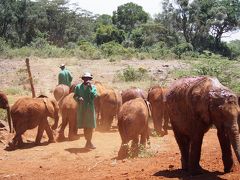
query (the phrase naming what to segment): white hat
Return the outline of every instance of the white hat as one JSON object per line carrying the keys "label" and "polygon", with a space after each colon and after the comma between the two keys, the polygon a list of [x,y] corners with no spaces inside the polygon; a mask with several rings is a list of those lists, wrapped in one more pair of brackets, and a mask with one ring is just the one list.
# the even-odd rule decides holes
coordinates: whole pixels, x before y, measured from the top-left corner
{"label": "white hat", "polygon": [[92,80],[93,77],[91,73],[87,72],[85,72],[82,76],[81,78],[83,79],[84,78],[91,78]]}
{"label": "white hat", "polygon": [[62,68],[60,67],[65,67],[65,64],[62,64],[58,67]]}

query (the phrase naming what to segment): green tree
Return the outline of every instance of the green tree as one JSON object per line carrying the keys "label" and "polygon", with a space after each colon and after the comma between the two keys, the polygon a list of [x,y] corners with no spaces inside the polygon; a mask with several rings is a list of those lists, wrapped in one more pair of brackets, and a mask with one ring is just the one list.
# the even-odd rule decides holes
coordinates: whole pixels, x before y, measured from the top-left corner
{"label": "green tree", "polygon": [[120,30],[118,30],[115,26],[111,25],[101,25],[96,31],[96,36],[95,40],[98,46],[99,45],[112,41],[114,41],[121,44],[125,37],[124,36],[124,31]]}
{"label": "green tree", "polygon": [[98,17],[97,18],[95,24],[96,22],[97,27],[101,25],[112,25],[112,17],[111,16],[106,14],[103,14]]}
{"label": "green tree", "polygon": [[211,10],[212,17],[210,20],[211,27],[210,29],[211,34],[214,38],[215,40],[214,44],[216,49],[220,47],[219,46],[221,43],[221,39],[224,33],[226,33],[230,31],[233,31],[239,28],[240,24],[240,2],[237,0],[223,0],[215,2],[215,3]]}
{"label": "green tree", "polygon": [[142,7],[138,5],[131,2],[132,3],[127,3],[118,7],[116,12],[114,10],[112,20],[114,25],[115,25],[120,29],[124,30],[126,32],[130,32],[135,28],[144,23],[146,23],[149,17],[147,13],[144,11]]}

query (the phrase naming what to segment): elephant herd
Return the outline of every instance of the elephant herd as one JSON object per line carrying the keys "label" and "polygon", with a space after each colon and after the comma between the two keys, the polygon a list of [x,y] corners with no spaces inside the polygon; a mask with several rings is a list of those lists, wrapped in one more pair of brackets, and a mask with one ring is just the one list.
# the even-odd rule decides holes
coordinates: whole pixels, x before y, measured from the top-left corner
{"label": "elephant herd", "polygon": [[[214,124],[217,130],[217,135],[220,143],[224,168],[224,172],[228,172],[232,171],[234,165],[231,148],[232,146],[239,163],[240,161],[240,147],[239,130],[240,110],[239,106],[240,98],[229,89],[221,84],[216,78],[205,76],[195,77],[182,78],[173,82],[167,89],[159,86],[152,87],[146,92],[138,88],[131,88],[120,92],[117,90],[105,86],[99,82],[94,83],[97,89],[98,95],[95,99],[95,107],[97,118],[97,128],[106,131],[110,130],[114,118],[118,119],[118,128],[122,142],[118,154],[118,158],[126,158],[129,150],[128,143],[132,140],[131,150],[137,150],[139,141],[144,147],[149,140],[149,117],[152,116],[154,128],[158,134],[162,136],[167,134],[169,119],[181,154],[181,161],[182,169],[187,171],[193,175],[204,172],[199,163],[201,154],[201,148],[204,135]],[[21,98],[14,103],[10,110],[6,96],[0,92],[0,108],[7,109],[10,129],[11,129],[10,113],[12,118],[13,127],[15,131],[15,135],[9,146],[19,146],[23,143],[21,136],[27,129],[31,129],[39,126],[35,143],[39,144],[44,130],[46,130],[50,142],[54,141],[52,129],[57,129],[60,111],[62,119],[57,139],[60,141],[65,139],[64,130],[69,123],[69,131],[68,136],[69,140],[73,140],[77,137],[76,116],[77,103],[73,98],[73,93],[76,83],[70,87],[63,85],[58,85],[54,91],[54,99],[43,96],[36,98]],[[52,127],[48,124],[47,117],[54,118],[54,123]]]}

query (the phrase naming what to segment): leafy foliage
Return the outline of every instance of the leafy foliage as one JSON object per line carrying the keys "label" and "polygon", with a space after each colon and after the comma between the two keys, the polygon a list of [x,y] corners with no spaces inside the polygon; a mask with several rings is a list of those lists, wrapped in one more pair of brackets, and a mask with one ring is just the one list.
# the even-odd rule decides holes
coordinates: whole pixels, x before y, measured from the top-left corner
{"label": "leafy foliage", "polygon": [[124,30],[126,32],[130,32],[135,28],[142,24],[147,22],[148,18],[148,14],[144,11],[142,7],[138,5],[131,2],[132,3],[127,3],[118,7],[116,12],[114,10],[112,20],[114,25],[115,25],[120,29]]}
{"label": "leafy foliage", "polygon": [[[134,3],[127,3],[119,6],[112,16],[104,14],[102,15],[96,15],[77,6],[72,6],[68,0],[0,0],[0,51],[2,57],[27,56],[53,57],[70,56],[75,56],[81,58],[85,58],[98,59],[102,57],[106,57],[112,59],[123,59],[136,57],[142,59],[150,58],[157,59],[173,57],[173,53],[179,58],[197,57],[205,51],[209,51],[233,59],[239,59],[239,43],[226,43],[221,41],[223,34],[239,29],[240,17],[240,2],[236,0],[175,0],[177,1],[164,0],[162,4],[163,11],[157,15],[154,19],[149,18],[148,14],[144,11],[142,7]],[[81,44],[79,49],[79,42],[88,42],[87,49],[83,49]]]}
{"label": "leafy foliage", "polygon": [[124,36],[124,32],[121,30],[119,30],[115,27],[111,25],[101,25],[96,31],[96,37],[95,42],[96,40],[97,45],[99,45],[112,41],[114,41],[120,44],[122,43],[125,37]]}
{"label": "leafy foliage", "polygon": [[133,81],[140,81],[148,77],[147,70],[143,68],[134,69],[133,67],[129,66],[127,68],[123,69],[123,71],[122,72],[118,72],[117,77],[121,80],[126,81],[124,82]]}

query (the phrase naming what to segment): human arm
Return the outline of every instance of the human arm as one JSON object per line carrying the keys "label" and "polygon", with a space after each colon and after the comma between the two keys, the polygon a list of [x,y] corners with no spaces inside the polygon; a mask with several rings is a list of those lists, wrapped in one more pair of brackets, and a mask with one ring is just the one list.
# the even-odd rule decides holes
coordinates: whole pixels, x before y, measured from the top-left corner
{"label": "human arm", "polygon": [[80,94],[80,87],[78,84],[75,88],[74,92],[74,96],[73,97],[76,102],[82,102],[84,100],[82,96]]}
{"label": "human arm", "polygon": [[90,92],[90,94],[89,95],[91,100],[93,100],[97,95],[97,90],[95,86],[93,85],[92,84],[90,88],[89,86]]}

